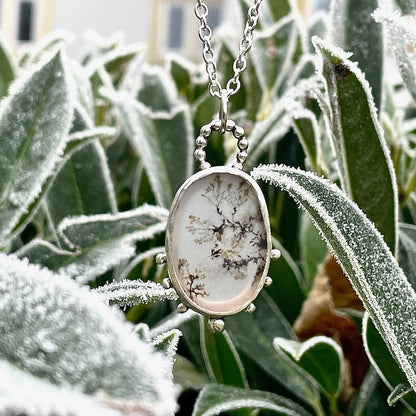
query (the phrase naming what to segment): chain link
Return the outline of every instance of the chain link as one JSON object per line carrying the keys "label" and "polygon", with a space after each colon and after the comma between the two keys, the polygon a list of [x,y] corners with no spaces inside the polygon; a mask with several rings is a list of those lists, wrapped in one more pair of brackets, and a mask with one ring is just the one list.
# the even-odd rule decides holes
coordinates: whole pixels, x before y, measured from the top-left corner
{"label": "chain link", "polygon": [[[203,44],[202,56],[205,64],[209,80],[209,91],[211,95],[221,98],[223,89],[218,79],[218,76],[214,53],[211,42],[212,36],[212,30],[208,24],[208,8],[203,0],[197,0],[195,6],[195,14],[200,22],[200,26],[198,30],[199,37]],[[246,55],[251,48],[253,41],[253,32],[259,18],[259,8],[262,0],[255,0],[253,4],[248,10],[246,23],[242,38],[239,45],[239,54],[233,64],[234,75],[226,84],[227,97],[236,94],[239,90],[241,85],[240,80],[240,75],[245,69],[247,65]]]}

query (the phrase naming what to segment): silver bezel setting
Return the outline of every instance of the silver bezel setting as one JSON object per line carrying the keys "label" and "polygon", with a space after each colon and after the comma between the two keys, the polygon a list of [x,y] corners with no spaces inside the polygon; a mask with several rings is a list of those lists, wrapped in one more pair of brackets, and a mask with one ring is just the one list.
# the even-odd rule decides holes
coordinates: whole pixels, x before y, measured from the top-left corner
{"label": "silver bezel setting", "polygon": [[[270,263],[272,246],[270,227],[267,205],[262,192],[259,186],[251,176],[241,170],[229,167],[219,166],[205,169],[196,173],[185,181],[175,196],[168,219],[166,237],[166,256],[169,275],[172,284],[184,304],[195,311],[211,317],[221,317],[235,314],[247,309],[258,295],[265,283]],[[235,176],[241,178],[247,182],[255,193],[263,222],[264,229],[266,233],[266,258],[261,278],[253,284],[250,290],[250,294],[245,302],[222,311],[214,311],[203,307],[189,297],[180,283],[180,279],[175,266],[174,256],[172,252],[172,247],[174,243],[172,240],[172,232],[174,225],[175,217],[178,211],[179,203],[184,195],[194,183],[211,175],[217,174],[226,174]]]}

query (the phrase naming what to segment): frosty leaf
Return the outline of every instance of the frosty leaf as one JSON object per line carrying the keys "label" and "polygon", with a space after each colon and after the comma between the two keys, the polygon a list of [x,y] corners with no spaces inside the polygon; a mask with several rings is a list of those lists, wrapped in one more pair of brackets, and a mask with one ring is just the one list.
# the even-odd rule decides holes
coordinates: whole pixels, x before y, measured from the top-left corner
{"label": "frosty leaf", "polygon": [[25,371],[59,386],[71,386],[86,394],[94,394],[103,391],[107,402],[124,399],[143,411],[162,416],[171,414],[175,406],[173,387],[165,377],[167,364],[165,359],[153,351],[151,347],[138,339],[132,331],[132,326],[126,323],[121,313],[104,305],[99,296],[94,295],[62,275],[56,275],[47,270],[20,260],[0,253],[0,333],[7,334],[0,339],[0,358],[5,359]]}
{"label": "frosty leaf", "polygon": [[129,278],[135,275],[130,276],[134,269],[141,263],[150,258],[155,258],[156,255],[164,251],[164,247],[155,247],[144,252],[137,254],[128,264],[116,271],[114,277],[113,275],[114,280],[121,281]]}
{"label": "frosty leaf", "polygon": [[381,109],[382,86],[383,76],[383,56],[384,52],[382,27],[375,22],[371,16],[372,12],[378,7],[378,0],[367,0],[363,2],[360,0],[336,0],[331,2],[332,39],[337,46],[353,54],[353,60],[357,62],[360,69],[365,74],[366,78],[369,83],[376,108]]}
{"label": "frosty leaf", "polygon": [[73,252],[61,249],[46,241],[38,238],[35,238],[18,250],[18,251],[14,254],[20,258],[27,258],[30,263],[34,263],[48,268],[51,270],[59,270],[62,264],[63,264],[70,259],[75,256]]}
{"label": "frosty leaf", "polygon": [[375,10],[373,15],[376,22],[382,23],[387,30],[388,38],[392,48],[396,61],[398,69],[405,84],[414,101],[416,101],[416,82],[415,61],[411,52],[416,46],[416,27],[413,21],[407,17],[400,16],[399,12],[386,8]]}
{"label": "frosty leaf", "polygon": [[143,53],[144,47],[142,44],[133,44],[126,46],[117,46],[113,48],[108,48],[97,56],[93,57],[88,63],[87,70],[90,76],[98,71],[102,68],[106,73],[110,75],[112,84],[116,86],[118,85],[123,77],[126,68],[130,62],[134,60],[137,55]]}
{"label": "frosty leaf", "polygon": [[192,78],[192,74],[196,71],[193,63],[186,60],[179,55],[174,54],[170,54],[167,59],[167,64],[168,70],[175,84],[178,91],[186,96],[187,93],[193,81]]}
{"label": "frosty leaf", "polygon": [[416,295],[380,234],[357,206],[337,187],[310,173],[283,166],[270,165],[257,168],[252,173],[253,177],[275,184],[288,192],[310,216],[350,280],[352,285],[398,362],[413,388],[416,389],[416,352],[414,348],[416,320]]}
{"label": "frosty leaf", "polygon": [[298,30],[292,15],[289,15],[280,20],[274,25],[261,32],[257,32],[254,41],[251,56],[256,72],[262,88],[263,92],[273,98],[291,69],[292,59],[296,49]]}
{"label": "frosty leaf", "polygon": [[383,131],[379,122],[369,86],[362,73],[354,63],[350,61],[345,53],[338,49],[332,48],[318,38],[314,38],[314,44],[323,61],[323,74],[326,80],[332,112],[332,138],[341,178],[342,187],[360,207],[365,214],[374,222],[377,228],[383,235],[388,246],[395,253],[397,242],[397,234],[398,208],[396,179]]}
{"label": "frosty leaf", "polygon": [[[267,151],[270,145],[279,142],[282,137],[289,131],[291,124],[291,120],[284,110],[283,106],[283,102],[277,102],[274,107],[275,108],[271,114],[263,121],[256,123],[252,133],[249,138],[250,142],[250,150],[245,165],[248,169],[254,166],[263,153]],[[234,161],[234,156],[232,158]]]}
{"label": "frosty leaf", "polygon": [[142,68],[142,84],[138,94],[138,100],[141,102],[153,112],[172,112],[179,103],[177,91],[173,82],[168,73],[161,68],[154,66],[144,65]]}
{"label": "frosty leaf", "polygon": [[56,386],[45,380],[33,376],[0,359],[0,414],[4,416],[9,416],[20,414],[27,416],[49,416],[52,414],[55,416],[67,416],[70,414],[74,416],[90,416],[97,413],[101,416],[120,416],[124,414],[108,407],[97,398],[83,394],[78,391],[74,388]]}
{"label": "frosty leaf", "polygon": [[[256,310],[255,314],[251,315],[246,315],[240,314],[227,318],[227,331],[238,350],[254,362],[272,378],[303,402],[307,403],[315,409],[317,414],[323,414],[320,402],[320,390],[317,382],[297,365],[285,354],[282,351],[273,349],[272,340],[277,336],[282,336],[290,339],[287,329],[283,327],[279,330],[275,329],[279,323],[275,322],[273,330],[266,322],[267,332],[259,326],[260,320],[255,322],[254,317],[258,311]],[[267,322],[271,323],[274,319],[271,319]],[[263,315],[263,318],[268,315]]]}
{"label": "frosty leaf", "polygon": [[133,256],[135,252],[135,242],[153,237],[165,229],[168,212],[163,208],[144,205],[134,210],[116,214],[106,214],[65,218],[58,227],[58,235],[68,248],[68,250],[62,250],[42,240],[36,239],[21,248],[16,254],[21,258],[26,257],[30,262],[39,263],[61,273],[74,278],[81,284],[92,280],[120,262]]}
{"label": "frosty leaf", "polygon": [[155,348],[173,361],[178,345],[179,339],[182,334],[178,329],[174,329],[164,333],[160,334],[152,340],[152,343]]}
{"label": "frosty leaf", "polygon": [[297,7],[294,1],[292,0],[286,0],[280,1],[278,5],[274,0],[268,0],[267,3],[272,19],[277,22],[294,11]]}
{"label": "frosty leaf", "polygon": [[7,95],[9,87],[11,83],[15,78],[16,74],[16,70],[7,46],[4,36],[0,32],[0,99]]}
{"label": "frosty leaf", "polygon": [[321,387],[323,392],[328,398],[333,408],[336,408],[336,402],[341,389],[342,377],[343,354],[341,347],[330,338],[322,336],[318,336],[310,339],[305,342],[300,343],[282,338],[276,338],[273,343],[275,348],[280,348],[288,354],[306,371],[318,382]]}
{"label": "frosty leaf", "polygon": [[52,173],[55,166],[64,149],[72,114],[72,108],[68,83],[62,56],[59,52],[50,60],[24,78],[17,80],[13,85],[9,97],[2,102],[0,109],[0,146],[2,150],[0,156],[0,239],[4,239],[18,223],[20,218],[25,214],[40,192],[42,185]]}
{"label": "frosty leaf", "polygon": [[314,171],[319,172],[320,169],[319,164],[321,156],[320,134],[316,117],[310,110],[304,109],[296,111],[292,112],[293,122],[293,126],[305,153],[308,165]]}
{"label": "frosty leaf", "polygon": [[[158,204],[169,208],[176,191],[186,178],[190,176],[192,169],[193,134],[189,110],[189,106],[179,106],[171,113],[151,113],[140,103],[131,98],[127,93],[113,93],[105,90],[106,95],[116,106],[120,113],[123,126],[131,143],[137,154],[141,157]],[[175,158],[168,158],[174,153]]]}
{"label": "frosty leaf", "polygon": [[117,209],[114,188],[111,178],[104,151],[98,139],[87,143],[77,150],[59,171],[55,177],[46,199],[46,204],[50,220],[55,228],[62,219],[68,216],[81,215],[87,215],[105,213],[115,213]]}
{"label": "frosty leaf", "polygon": [[400,224],[399,233],[399,247],[398,256],[400,265],[403,269],[407,278],[412,286],[416,291],[416,226],[408,224]]}
{"label": "frosty leaf", "polygon": [[367,410],[371,408],[372,412],[371,415],[377,416],[385,412],[385,395],[381,398],[378,397],[378,386],[381,381],[375,369],[371,365],[361,385],[357,395],[353,400],[350,407],[351,413],[356,416],[362,416],[367,415]]}
{"label": "frosty leaf", "polygon": [[271,414],[293,416],[311,416],[311,414],[294,402],[281,396],[264,391],[250,390],[221,385],[212,384],[203,388],[196,402],[192,416],[214,416],[237,409],[254,408],[266,410],[271,412]]}
{"label": "frosty leaf", "polygon": [[75,82],[76,92],[76,97],[77,101],[81,104],[89,116],[93,118],[95,114],[95,106],[93,94],[90,81],[87,72],[84,67],[83,67],[75,61],[71,61],[71,72]]}
{"label": "frosty leaf", "polygon": [[178,300],[177,292],[173,289],[164,289],[162,285],[152,281],[148,281],[144,282],[140,280],[125,280],[120,282],[109,283],[92,291],[101,295],[105,301],[111,304],[117,304],[121,306],[132,306],[168,300]]}
{"label": "frosty leaf", "polygon": [[201,343],[201,349],[208,374],[212,382],[238,387],[247,388],[248,384],[246,377],[245,370],[237,351],[230,337],[226,331],[219,334],[215,334],[210,331],[208,327],[207,317],[200,317]]}
{"label": "frosty leaf", "polygon": [[[408,384],[408,381],[395,360],[392,356],[388,348],[372,323],[367,314],[363,318],[363,339],[366,352],[372,365],[376,370],[378,374],[385,384],[386,384],[392,392],[396,386]],[[403,401],[416,412],[416,393],[412,392],[407,394]]]}
{"label": "frosty leaf", "polygon": [[157,336],[170,331],[177,328],[181,327],[181,325],[191,320],[196,320],[199,316],[197,313],[189,309],[186,313],[181,314],[174,312],[166,317],[163,321],[158,323],[159,324],[151,329],[150,334],[152,338],[156,338]]}
{"label": "frosty leaf", "polygon": [[56,53],[56,51],[66,43],[70,42],[73,38],[73,35],[69,32],[65,30],[58,30],[52,32],[44,37],[35,45],[21,58],[20,63],[20,67],[29,67],[29,66],[37,63],[51,55]]}

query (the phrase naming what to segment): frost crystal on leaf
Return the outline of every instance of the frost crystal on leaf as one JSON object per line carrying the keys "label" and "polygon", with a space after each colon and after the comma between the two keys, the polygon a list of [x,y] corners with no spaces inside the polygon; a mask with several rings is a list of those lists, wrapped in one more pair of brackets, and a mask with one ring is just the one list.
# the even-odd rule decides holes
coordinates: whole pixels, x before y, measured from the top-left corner
{"label": "frost crystal on leaf", "polygon": [[269,165],[253,169],[252,176],[274,184],[287,191],[309,215],[334,254],[364,304],[376,326],[406,375],[412,387],[416,391],[416,352],[414,347],[416,340],[416,294],[403,273],[380,234],[355,203],[351,201],[338,187],[311,173],[285,166]]}
{"label": "frost crystal on leaf", "polygon": [[149,414],[164,416],[170,415],[175,407],[173,386],[165,377],[169,363],[149,345],[139,340],[133,332],[133,327],[125,321],[121,313],[105,305],[99,296],[93,294],[62,275],[57,275],[11,256],[0,254],[0,334],[0,358],[14,364],[23,370],[59,386],[73,386],[81,392],[88,394],[103,393],[108,403],[132,403],[147,410]]}
{"label": "frost crystal on leaf", "polygon": [[144,282],[140,280],[123,280],[125,281],[110,283],[93,290],[93,292],[101,295],[108,303],[115,303],[122,306],[131,306],[167,300],[177,300],[178,297],[174,289],[164,289],[162,285],[152,281]]}

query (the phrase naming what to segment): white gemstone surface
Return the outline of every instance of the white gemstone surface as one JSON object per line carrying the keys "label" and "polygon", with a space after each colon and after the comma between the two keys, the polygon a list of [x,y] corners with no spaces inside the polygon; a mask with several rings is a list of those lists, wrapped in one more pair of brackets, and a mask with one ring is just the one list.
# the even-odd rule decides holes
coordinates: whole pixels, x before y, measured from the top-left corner
{"label": "white gemstone surface", "polygon": [[200,312],[215,316],[220,316],[239,312],[252,302],[260,291],[268,269],[270,248],[270,235],[268,217],[263,196],[258,186],[250,176],[238,170],[223,167],[206,169],[187,180],[178,192],[172,207],[168,223],[167,244],[167,254],[169,273],[174,287],[187,304]]}

